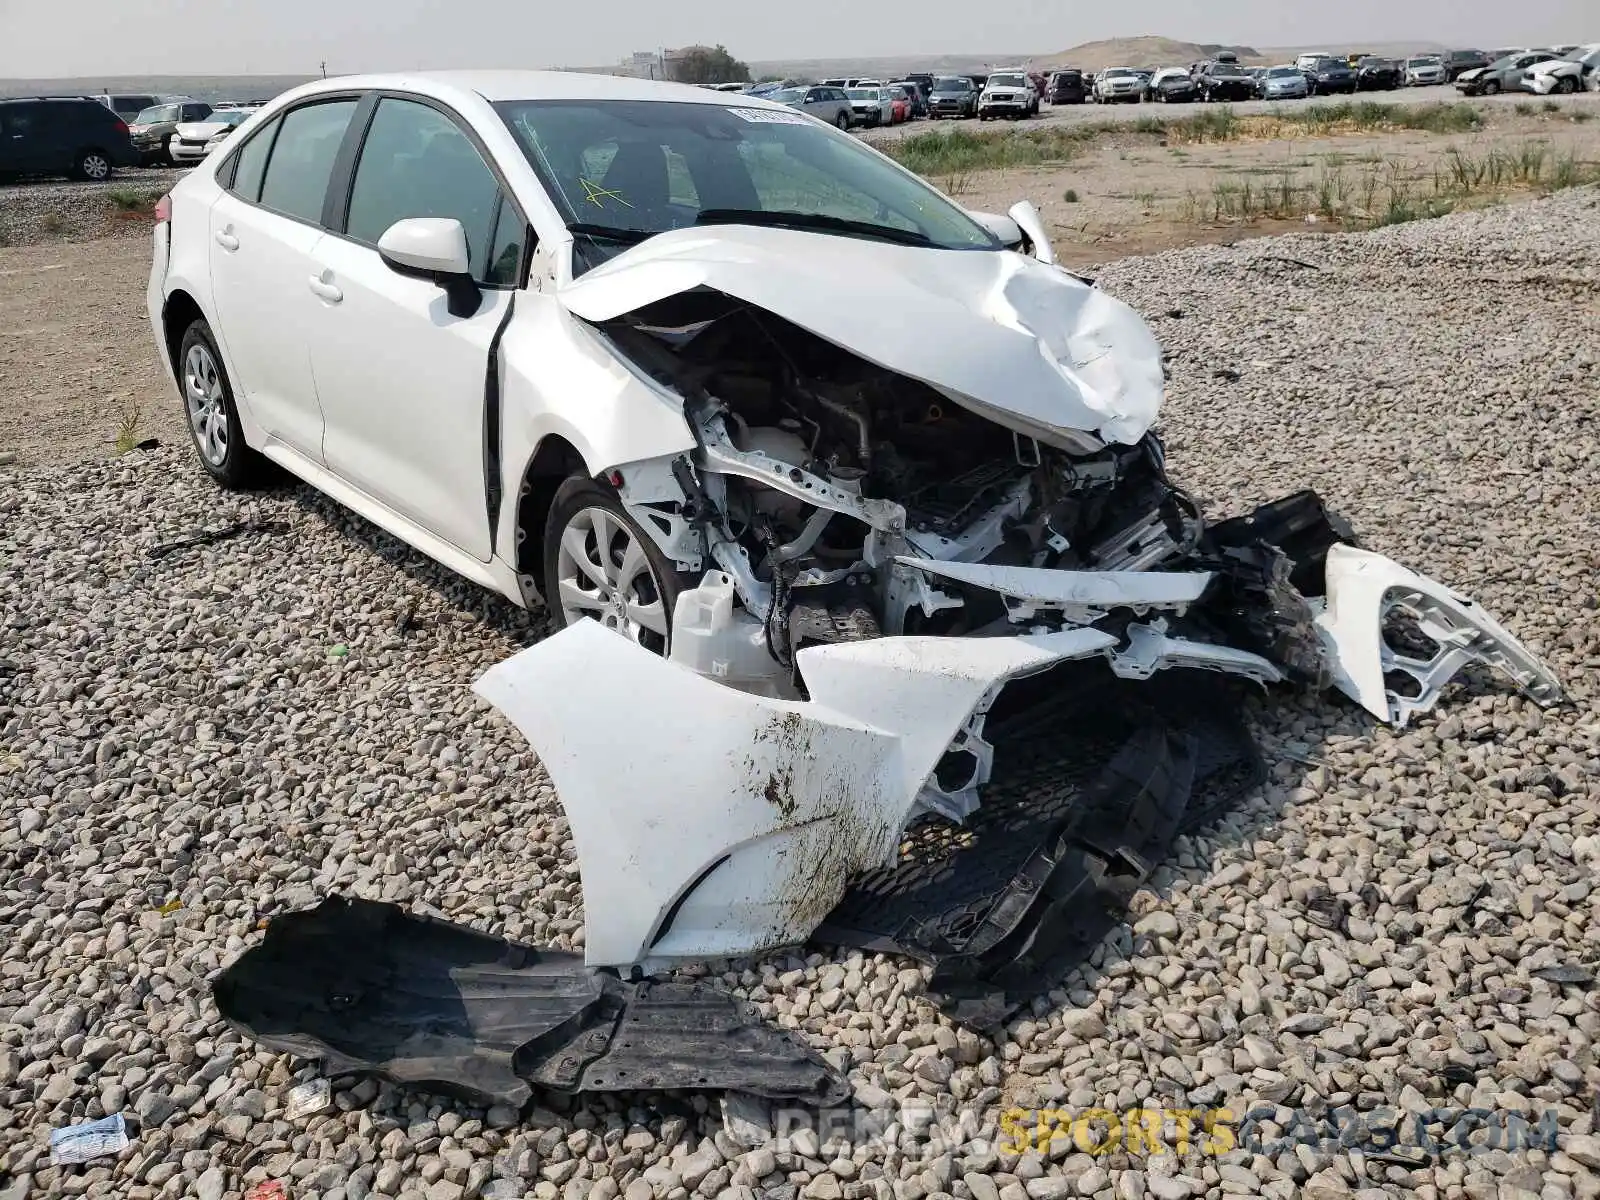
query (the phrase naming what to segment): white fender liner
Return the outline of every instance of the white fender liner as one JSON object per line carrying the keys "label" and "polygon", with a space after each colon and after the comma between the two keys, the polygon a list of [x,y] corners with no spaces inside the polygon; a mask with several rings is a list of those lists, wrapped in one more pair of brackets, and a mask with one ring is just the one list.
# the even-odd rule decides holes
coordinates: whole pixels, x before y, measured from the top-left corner
{"label": "white fender liner", "polygon": [[900,637],[806,648],[798,655],[809,703],[758,697],[709,680],[585,619],[487,670],[473,687],[520,728],[546,766],[572,828],[583,887],[588,965],[659,967],[673,961],[753,954],[804,941],[842,896],[852,875],[891,863],[922,786],[973,709],[993,687],[1064,661],[1105,653],[1115,639],[1092,628],[1028,637],[968,638]]}
{"label": "white fender liner", "polygon": [[[1548,707],[1566,699],[1556,676],[1499,623],[1468,598],[1381,555],[1337,543],[1329,549],[1326,561],[1326,599],[1315,621],[1334,670],[1334,686],[1381,719],[1403,728],[1414,714],[1425,713],[1435,705],[1447,684],[1469,663],[1478,662],[1499,670],[1535,702]],[[1384,640],[1384,619],[1395,610],[1411,614],[1420,632],[1437,644],[1438,650],[1428,659],[1407,656]],[[1398,671],[1416,682],[1416,694],[1406,696],[1390,686],[1386,677]]]}

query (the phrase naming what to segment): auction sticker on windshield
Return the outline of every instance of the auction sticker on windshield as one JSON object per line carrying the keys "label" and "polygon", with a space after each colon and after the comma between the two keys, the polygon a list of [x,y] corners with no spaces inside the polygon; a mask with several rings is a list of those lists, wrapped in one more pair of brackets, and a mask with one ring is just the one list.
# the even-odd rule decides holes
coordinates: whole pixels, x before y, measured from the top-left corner
{"label": "auction sticker on windshield", "polygon": [[740,107],[728,109],[729,112],[750,123],[765,123],[805,125],[811,123],[811,119],[802,114],[792,112]]}

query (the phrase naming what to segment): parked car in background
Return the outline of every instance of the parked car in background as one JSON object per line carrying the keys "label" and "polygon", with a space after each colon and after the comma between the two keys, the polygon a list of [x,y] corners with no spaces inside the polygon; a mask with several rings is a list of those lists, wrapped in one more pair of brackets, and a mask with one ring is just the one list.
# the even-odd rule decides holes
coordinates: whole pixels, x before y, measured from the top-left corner
{"label": "parked car in background", "polygon": [[1397,90],[1401,85],[1403,77],[1402,67],[1397,60],[1374,56],[1369,56],[1360,60],[1356,67],[1358,90],[1373,91]]}
{"label": "parked car in background", "polygon": [[829,84],[783,89],[768,96],[768,100],[794,108],[842,130],[848,130],[856,123],[851,103],[845,89]]}
{"label": "parked car in background", "polygon": [[34,174],[65,175],[98,183],[110,178],[116,168],[138,165],[139,156],[132,146],[127,123],[107,106],[90,97],[0,97],[0,176]]}
{"label": "parked car in background", "polygon": [[1485,68],[1494,60],[1504,54],[1490,55],[1480,50],[1468,49],[1447,51],[1441,58],[1445,70],[1446,82],[1454,82],[1459,76],[1467,71]]}
{"label": "parked car in background", "polygon": [[1257,85],[1257,97],[1268,100],[1282,100],[1304,98],[1309,95],[1309,83],[1304,72],[1291,65],[1281,65],[1266,68]]}
{"label": "parked car in background", "polygon": [[1472,96],[1489,96],[1519,88],[1523,72],[1536,64],[1553,60],[1559,57],[1551,50],[1525,50],[1503,56],[1484,68],[1466,71],[1456,78],[1455,87],[1464,94]]}
{"label": "parked car in background", "polygon": [[1367,58],[1374,57],[1371,52],[1360,51],[1362,52],[1350,52],[1343,56],[1345,63],[1353,70],[1357,70],[1362,60]]}
{"label": "parked car in background", "polygon": [[1133,69],[1126,67],[1110,67],[1096,74],[1092,97],[1095,102],[1104,104],[1121,102],[1138,103],[1141,98],[1144,81]]}
{"label": "parked car in background", "polygon": [[1194,101],[1198,95],[1194,81],[1187,68],[1179,67],[1168,67],[1156,71],[1146,89],[1145,99],[1159,103],[1181,103]]}
{"label": "parked car in background", "polygon": [[913,120],[925,117],[927,113],[926,97],[917,83],[909,80],[892,82],[889,86],[895,89],[899,89],[905,96],[909,106],[908,119]]}
{"label": "parked car in background", "polygon": [[168,153],[174,164],[191,164],[202,160],[223,143],[234,129],[251,115],[253,108],[215,109],[203,122],[180,122],[168,144]]}
{"label": "parked car in background", "polygon": [[1519,85],[1522,90],[1541,95],[1556,93],[1569,94],[1584,90],[1600,90],[1600,43],[1577,47],[1560,58],[1534,64],[1523,72]]}
{"label": "parked car in background", "polygon": [[1311,94],[1352,94],[1358,89],[1358,79],[1356,72],[1343,60],[1330,57],[1324,57],[1317,60],[1306,73]]}
{"label": "parked car in background", "polygon": [[1441,85],[1449,81],[1448,72],[1442,56],[1434,54],[1413,56],[1404,60],[1403,68],[1402,85],[1408,87]]}
{"label": "parked car in background", "polygon": [[935,77],[929,73],[914,72],[906,75],[905,80],[916,85],[921,93],[925,103],[933,87]]}
{"label": "parked car in background", "polygon": [[109,108],[126,122],[131,123],[138,113],[171,97],[149,94],[108,94],[94,94],[91,98]]}
{"label": "parked car in background", "polygon": [[944,76],[936,79],[929,97],[929,119],[976,117],[979,92],[971,79],[964,76]]}
{"label": "parked car in background", "polygon": [[967,77],[974,85],[977,90],[981,94],[982,89],[986,86],[988,78],[988,74],[969,74]]}
{"label": "parked car in background", "polygon": [[854,121],[870,128],[891,125],[893,121],[893,111],[892,100],[887,89],[876,86],[860,86],[846,89]]}
{"label": "parked car in background", "polygon": [[1201,69],[1194,79],[1195,86],[1200,98],[1207,102],[1245,100],[1253,98],[1255,91],[1254,79],[1235,62],[1213,60],[1202,65]]}
{"label": "parked car in background", "polygon": [[213,110],[211,105],[205,102],[185,99],[150,107],[139,113],[129,127],[133,146],[140,153],[142,161],[147,164],[172,161],[169,145],[180,122],[197,122],[205,120]]}
{"label": "parked car in background", "polygon": [[891,108],[891,125],[903,124],[911,118],[911,102],[904,90],[896,86],[887,85],[880,89],[890,100]]}
{"label": "parked car in background", "polygon": [[979,97],[977,113],[980,120],[1002,117],[1020,119],[1032,116],[1037,109],[1038,101],[1037,94],[1025,71],[1018,69],[991,73]]}
{"label": "parked car in background", "polygon": [[1048,100],[1053,105],[1082,104],[1086,99],[1088,90],[1082,71],[1074,69],[1064,69],[1052,73],[1049,83]]}
{"label": "parked car in background", "polygon": [[823,80],[821,85],[846,89],[867,85],[870,81],[865,77],[843,77]]}

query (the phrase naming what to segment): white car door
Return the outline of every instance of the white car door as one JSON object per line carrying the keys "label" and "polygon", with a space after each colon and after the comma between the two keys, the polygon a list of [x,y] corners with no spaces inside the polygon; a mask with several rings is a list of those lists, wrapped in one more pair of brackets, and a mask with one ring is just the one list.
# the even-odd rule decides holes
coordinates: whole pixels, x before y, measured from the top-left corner
{"label": "white car door", "polygon": [[315,249],[325,236],[319,222],[335,159],[358,100],[344,97],[298,107],[254,133],[220,174],[225,190],[210,212],[210,267],[219,338],[232,367],[233,385],[253,420],[270,436],[321,463],[323,420],[312,371],[310,342],[318,315],[316,299],[308,287]]}
{"label": "white car door", "polygon": [[[352,175],[346,220],[314,252],[319,311],[310,351],[326,421],[323,449],[328,469],[381,504],[482,562],[491,558],[491,535],[486,498],[485,389],[492,340],[504,321],[520,276],[527,224],[462,126],[451,115],[421,100],[386,96],[378,102]],[[419,217],[449,217],[462,222],[481,297],[472,312],[453,311],[445,291],[434,281],[399,274],[384,263],[375,246],[381,235],[398,220]]]}

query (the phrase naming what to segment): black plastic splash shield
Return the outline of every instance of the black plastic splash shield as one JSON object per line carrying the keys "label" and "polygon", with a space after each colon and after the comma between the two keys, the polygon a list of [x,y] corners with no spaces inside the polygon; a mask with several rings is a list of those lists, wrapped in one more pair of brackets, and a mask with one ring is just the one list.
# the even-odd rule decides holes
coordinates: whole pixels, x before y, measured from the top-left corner
{"label": "black plastic splash shield", "polygon": [[790,1034],[765,1025],[753,1007],[731,995],[694,981],[630,982],[587,968],[579,955],[521,945],[379,902],[330,896],[314,909],[273,918],[260,945],[248,950],[219,976],[212,990],[223,1018],[266,1048],[322,1060],[328,1074],[370,1074],[479,1103],[524,1104],[538,1087],[563,1093],[644,1089],[737,1090],[770,1098],[826,1105],[841,1102],[849,1088],[821,1057]]}
{"label": "black plastic splash shield", "polygon": [[1264,777],[1260,758],[1241,717],[1238,686],[1220,675],[1172,670],[1147,681],[1108,680],[1101,664],[1069,664],[1006,689],[988,735],[995,746],[995,768],[979,809],[960,827],[930,816],[908,829],[899,863],[860,880],[817,930],[816,940],[908,955],[935,966],[930,993],[953,1018],[981,1031],[995,1028],[1032,997],[1047,989],[1120,920],[1131,895],[1170,851],[1174,838],[1217,817]]}

